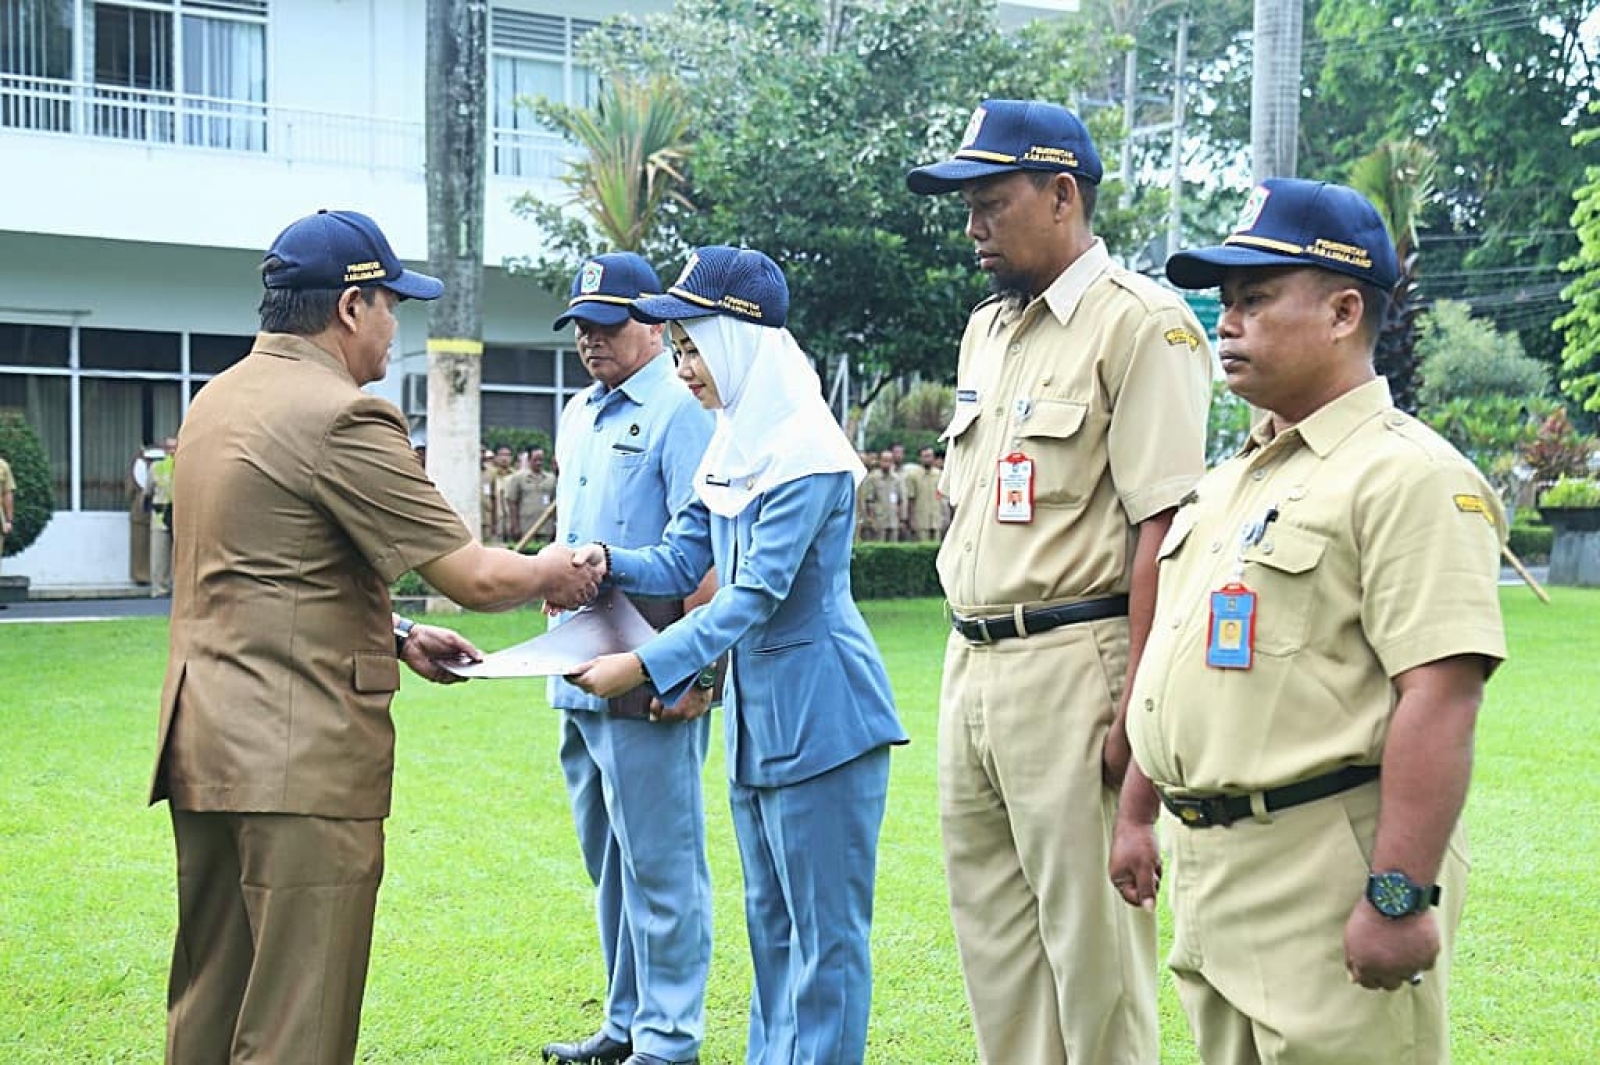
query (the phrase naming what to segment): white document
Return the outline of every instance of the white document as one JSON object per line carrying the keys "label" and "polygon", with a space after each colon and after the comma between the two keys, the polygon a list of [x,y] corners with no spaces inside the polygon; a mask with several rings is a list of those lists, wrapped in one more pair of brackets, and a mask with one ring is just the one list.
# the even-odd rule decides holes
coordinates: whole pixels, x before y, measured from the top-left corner
{"label": "white document", "polygon": [[655,636],[656,632],[623,593],[612,587],[592,603],[582,608],[561,625],[542,635],[488,655],[479,663],[439,663],[454,674],[469,678],[501,678],[564,675],[600,655],[633,651]]}

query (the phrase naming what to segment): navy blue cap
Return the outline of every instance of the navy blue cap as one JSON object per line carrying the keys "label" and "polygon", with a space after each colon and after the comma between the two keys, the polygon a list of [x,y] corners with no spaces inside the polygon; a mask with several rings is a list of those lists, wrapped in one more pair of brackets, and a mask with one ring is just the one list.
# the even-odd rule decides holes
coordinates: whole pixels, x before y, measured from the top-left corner
{"label": "navy blue cap", "polygon": [[772,259],[758,251],[727,246],[707,246],[692,252],[681,274],[665,295],[642,299],[633,304],[633,317],[651,323],[721,314],[768,327],[782,327],[786,321],[789,302],[788,288],[782,271]]}
{"label": "navy blue cap", "polygon": [[605,326],[617,325],[630,319],[629,307],[637,298],[660,294],[662,286],[655,270],[638,254],[631,252],[618,252],[595,256],[585,261],[573,278],[567,311],[553,322],[552,329],[561,330],[576,318]]}
{"label": "navy blue cap", "polygon": [[1283,266],[1315,267],[1341,273],[1370,283],[1385,291],[1392,289],[1399,276],[1397,255],[1385,223],[1372,203],[1355,190],[1341,185],[1291,178],[1268,178],[1252,191],[1235,231],[1219,246],[1179,252],[1168,259],[1165,269],[1168,279],[1179,288],[1198,289],[1220,286],[1225,270],[1232,268]]}
{"label": "navy blue cap", "polygon": [[927,195],[958,191],[964,182],[1017,170],[1071,173],[1098,185],[1103,175],[1102,161],[1084,124],[1069,109],[1045,102],[995,99],[983,102],[974,112],[962,139],[961,147],[950,160],[913,169],[906,175],[907,186],[913,193]]}
{"label": "navy blue cap", "polygon": [[284,265],[270,272],[263,271],[263,284],[270,289],[343,289],[352,285],[363,286],[381,285],[404,297],[425,300],[437,299],[445,288],[439,279],[405,269],[374,220],[359,212],[323,210],[294,222],[277,236],[266,255],[280,259]]}

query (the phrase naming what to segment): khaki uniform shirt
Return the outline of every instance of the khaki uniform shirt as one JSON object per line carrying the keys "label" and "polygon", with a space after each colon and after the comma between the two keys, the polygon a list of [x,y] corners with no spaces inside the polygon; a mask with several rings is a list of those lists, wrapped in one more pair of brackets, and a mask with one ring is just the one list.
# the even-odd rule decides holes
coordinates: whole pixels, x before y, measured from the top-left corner
{"label": "khaki uniform shirt", "polygon": [[891,532],[899,528],[904,513],[905,489],[899,474],[872,468],[857,490],[867,497],[866,507],[869,529],[876,534]]}
{"label": "khaki uniform shirt", "polygon": [[519,537],[527,532],[532,524],[548,511],[548,515],[537,534],[546,540],[552,538],[556,526],[554,510],[550,508],[556,497],[556,476],[547,469],[538,473],[529,470],[518,470],[501,482],[506,514],[511,526],[507,531],[507,537]]}
{"label": "khaki uniform shirt", "polygon": [[905,476],[910,528],[918,532],[939,533],[943,523],[943,507],[938,491],[939,476],[937,471],[916,466],[909,468]]}
{"label": "khaki uniform shirt", "polygon": [[362,392],[336,358],[297,336],[263,333],[248,356],[199,392],[181,430],[183,460],[175,470],[174,585],[168,666],[162,697],[159,746],[151,799],[170,798],[176,808],[194,811],[275,812],[342,818],[377,818],[389,813],[394,733],[388,706],[400,682],[390,619],[389,581],[470,543],[469,533],[427,477],[410,446],[404,417],[390,403]]}
{"label": "khaki uniform shirt", "polygon": [[[1434,432],[1392,406],[1386,383],[1380,379],[1356,388],[1273,439],[1268,422],[1260,424],[1240,454],[1206,475],[1177,516],[1161,548],[1158,604],[1131,698],[1127,729],[1140,766],[1159,787],[1199,793],[1244,793],[1287,785],[1352,764],[1379,764],[1396,695],[1391,678],[1412,668],[1453,655],[1479,654],[1497,662],[1506,656],[1497,589],[1504,517],[1497,497],[1474,467]],[[1233,579],[1245,528],[1271,509],[1278,513],[1254,545],[1244,549],[1242,583],[1257,594],[1253,667],[1246,671],[1207,666],[1211,593]]]}
{"label": "khaki uniform shirt", "polygon": [[[942,489],[955,509],[937,561],[941,582],[952,607],[960,613],[995,613],[998,608],[1128,592],[1135,525],[1176,504],[1203,472],[1211,357],[1200,326],[1179,296],[1112,263],[1099,240],[1038,297],[1024,306],[997,299],[980,304],[970,319],[960,348],[955,415],[942,437],[948,444]],[[1002,459],[1019,450],[1035,463],[1033,519],[1028,525],[998,522],[996,471]]]}

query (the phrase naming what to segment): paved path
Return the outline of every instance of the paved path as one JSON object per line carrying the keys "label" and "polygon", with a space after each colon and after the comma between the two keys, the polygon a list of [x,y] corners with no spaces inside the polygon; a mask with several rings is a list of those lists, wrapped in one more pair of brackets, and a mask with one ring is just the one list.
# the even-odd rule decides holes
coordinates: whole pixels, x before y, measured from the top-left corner
{"label": "paved path", "polygon": [[0,604],[0,623],[94,621],[117,620],[134,617],[168,616],[171,599],[146,597],[135,598],[93,599],[37,599],[18,603]]}

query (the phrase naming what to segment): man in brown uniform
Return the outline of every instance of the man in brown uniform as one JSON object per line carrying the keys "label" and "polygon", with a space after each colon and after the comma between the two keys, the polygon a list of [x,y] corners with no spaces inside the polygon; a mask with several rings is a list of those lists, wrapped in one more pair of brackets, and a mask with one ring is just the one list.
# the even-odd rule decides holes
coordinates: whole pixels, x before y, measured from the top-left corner
{"label": "man in brown uniform", "polygon": [[1186,500],[1160,550],[1160,592],[1153,626],[1134,689],[1128,728],[1137,760],[1125,788],[1110,873],[1128,902],[1150,907],[1156,893],[1155,786],[1170,813],[1161,819],[1170,854],[1174,941],[1169,961],[1204,1060],[1231,1063],[1447,1062],[1447,966],[1466,887],[1465,842],[1458,821],[1468,784],[1474,727],[1486,677],[1506,655],[1497,594],[1503,515],[1496,495],[1470,463],[1427,427],[1395,409],[1371,359],[1398,272],[1395,252],[1379,213],[1351,188],[1294,179],[1269,179],[1254,191],[1238,228],[1222,246],[1177,254],[1167,264],[1168,277],[1183,288],[1221,287],[1220,356],[1230,389],[1266,413],[1239,454],[1208,474]]}
{"label": "man in brown uniform", "polygon": [[939,540],[943,525],[943,504],[939,492],[940,471],[935,468],[935,453],[932,447],[923,447],[919,453],[919,465],[909,467],[905,476],[909,537],[912,541],[931,542]]}
{"label": "man in brown uniform", "polygon": [[354,1059],[377,887],[383,870],[383,819],[389,814],[394,735],[388,704],[399,685],[397,655],[430,680],[448,679],[438,660],[475,651],[452,632],[393,620],[387,584],[413,567],[444,594],[475,609],[507,606],[541,596],[572,605],[592,594],[592,580],[560,553],[532,559],[475,543],[415,460],[400,411],[359,388],[384,376],[400,298],[437,298],[440,282],[405,270],[372,220],[353,212],[326,212],[296,221],[278,237],[263,264],[262,330],[250,355],[205,386],[181,429],[183,459],[175,470],[174,595],[152,802],[168,798],[177,850],[179,919],[168,993],[167,1061],[174,1063],[240,1061],[343,1063]]}
{"label": "man in brown uniform", "polygon": [[999,294],[975,309],[962,340],[943,488],[955,509],[937,561],[956,629],[948,639],[941,701],[939,769],[942,830],[952,911],[981,1058],[992,1063],[1142,1065],[1158,1059],[1154,917],[1122,905],[1103,874],[1127,752],[1123,723],[1124,695],[1154,604],[1154,555],[1174,508],[1202,472],[1210,359],[1197,322],[1177,296],[1115,265],[1090,225],[1102,164],[1083,124],[1066,108],[1039,102],[991,100],[978,107],[954,159],[910,172],[907,183],[916,194],[959,192],[969,209],[967,232]]}
{"label": "man in brown uniform", "polygon": [[905,506],[905,494],[904,485],[891,450],[884,450],[879,454],[876,468],[869,468],[869,473],[858,488],[858,492],[867,496],[866,512],[869,522],[866,539],[887,542],[899,541]]}
{"label": "man in brown uniform", "polygon": [[534,538],[548,542],[553,538],[556,526],[554,504],[556,497],[556,475],[545,468],[545,451],[536,447],[528,454],[528,467],[513,473],[501,483],[507,527],[506,540],[515,543],[537,521],[543,520],[533,534]]}

